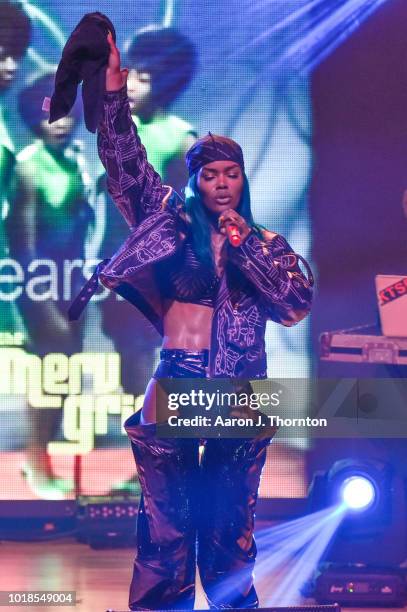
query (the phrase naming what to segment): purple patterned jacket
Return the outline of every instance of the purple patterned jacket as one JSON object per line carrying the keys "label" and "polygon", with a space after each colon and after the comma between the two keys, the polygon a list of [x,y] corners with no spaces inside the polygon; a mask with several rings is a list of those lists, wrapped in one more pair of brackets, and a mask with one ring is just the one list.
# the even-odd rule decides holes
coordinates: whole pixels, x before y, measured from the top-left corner
{"label": "purple patterned jacket", "polygon": [[[99,266],[98,275],[104,285],[114,290],[138,307],[159,332],[163,334],[163,307],[160,289],[155,280],[154,267],[156,263],[174,254],[188,237],[189,228],[183,209],[183,200],[170,187],[162,184],[160,177],[149,163],[131,117],[125,88],[117,92],[106,93],[104,104],[104,113],[98,129],[98,148],[100,158],[107,172],[109,193],[130,227],[129,237],[111,259]],[[213,313],[209,365],[209,377],[240,377],[249,379],[266,377],[265,329],[267,318],[290,327],[303,319],[309,311],[312,297],[312,275],[307,263],[308,279],[302,272],[298,264],[299,256],[295,254],[282,236],[265,230],[262,234],[253,231],[239,248],[228,246],[228,263],[220,282]],[[230,266],[234,266],[235,274],[229,274]]]}

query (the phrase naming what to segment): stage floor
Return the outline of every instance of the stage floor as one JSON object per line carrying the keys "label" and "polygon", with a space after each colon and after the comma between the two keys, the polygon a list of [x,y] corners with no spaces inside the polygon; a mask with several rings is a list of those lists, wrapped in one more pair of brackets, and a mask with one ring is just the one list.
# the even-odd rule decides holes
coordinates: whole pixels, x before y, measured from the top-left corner
{"label": "stage floor", "polygon": [[[0,551],[2,570],[0,576],[0,591],[19,590],[72,590],[76,591],[78,603],[74,608],[63,606],[64,610],[73,609],[77,612],[104,612],[110,608],[117,610],[127,610],[127,591],[131,576],[133,553],[132,549],[92,550],[86,545],[77,543],[73,540],[67,539],[44,543],[24,543],[4,542],[0,543]],[[273,591],[273,586],[283,577],[280,571],[255,582],[262,603]],[[13,612],[26,612],[32,610],[37,612],[56,611],[55,607],[12,606]],[[195,607],[201,609],[208,608],[201,589],[198,588]],[[400,612],[401,608],[374,608],[374,612]],[[346,608],[347,612],[356,612],[357,608]],[[302,600],[302,604],[313,603],[309,600]],[[373,608],[362,608],[366,612]]]}

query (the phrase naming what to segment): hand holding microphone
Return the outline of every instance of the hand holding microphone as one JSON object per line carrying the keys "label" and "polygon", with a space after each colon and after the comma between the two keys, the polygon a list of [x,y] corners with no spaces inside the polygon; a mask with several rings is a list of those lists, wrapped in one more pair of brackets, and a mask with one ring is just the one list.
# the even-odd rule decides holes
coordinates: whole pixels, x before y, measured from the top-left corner
{"label": "hand holding microphone", "polygon": [[232,246],[237,247],[241,245],[242,241],[240,233],[238,228],[235,224],[231,223],[230,223],[226,225],[226,233],[229,240]]}
{"label": "hand holding microphone", "polygon": [[251,229],[246,222],[245,219],[234,210],[231,209],[224,212],[219,218],[218,222],[221,233],[226,234],[230,244],[235,247],[239,247],[251,231]]}

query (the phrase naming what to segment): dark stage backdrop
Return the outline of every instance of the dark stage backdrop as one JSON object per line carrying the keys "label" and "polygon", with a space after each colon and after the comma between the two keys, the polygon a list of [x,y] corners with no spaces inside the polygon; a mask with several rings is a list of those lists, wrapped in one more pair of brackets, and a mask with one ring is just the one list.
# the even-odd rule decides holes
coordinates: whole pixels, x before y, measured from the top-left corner
{"label": "dark stage backdrop", "polygon": [[[314,164],[310,200],[313,229],[313,254],[318,273],[318,289],[313,311],[313,342],[316,351],[320,332],[377,323],[378,315],[374,279],[376,274],[407,274],[407,219],[403,213],[402,198],[407,186],[407,67],[405,62],[407,43],[403,27],[407,14],[407,5],[401,0],[394,0],[387,3],[314,72],[312,82]],[[318,369],[320,376],[386,376],[386,371],[372,366],[348,367],[321,362]]]}
{"label": "dark stage backdrop", "polygon": [[[312,221],[313,257],[318,276],[318,288],[312,314],[312,338],[315,355],[318,350],[318,340],[321,332],[367,325],[379,325],[375,285],[375,274],[407,275],[407,207],[403,212],[403,195],[407,187],[407,68],[405,60],[407,48],[404,26],[407,15],[407,4],[402,0],[392,0],[384,5],[312,74],[311,93],[313,112],[313,175],[309,196]],[[405,470],[405,439],[355,439],[317,440],[307,461],[309,471],[329,469],[336,460],[346,458],[363,460],[376,459],[389,462],[397,470]],[[387,378],[391,376],[406,376],[406,368],[395,373],[385,366],[323,362],[315,359],[316,371],[320,377]]]}

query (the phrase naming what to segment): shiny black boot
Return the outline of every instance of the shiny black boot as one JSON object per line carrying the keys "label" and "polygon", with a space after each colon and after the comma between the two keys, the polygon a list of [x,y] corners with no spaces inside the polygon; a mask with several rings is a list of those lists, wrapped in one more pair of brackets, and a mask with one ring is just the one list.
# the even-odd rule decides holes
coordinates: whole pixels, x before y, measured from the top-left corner
{"label": "shiny black boot", "polygon": [[253,581],[253,571],[257,550],[253,535],[255,511],[261,472],[265,462],[267,448],[270,438],[262,439],[208,439],[201,463],[201,481],[200,514],[198,540],[198,565],[202,584],[211,608],[257,608],[259,604]]}
{"label": "shiny black boot", "polygon": [[130,610],[149,609],[193,609],[195,594],[196,540],[196,493],[199,480],[198,447],[200,441],[192,439],[167,439],[156,438],[156,425],[140,425],[140,412],[126,420],[125,427],[130,438],[142,490],[137,526],[137,550],[129,598]]}

